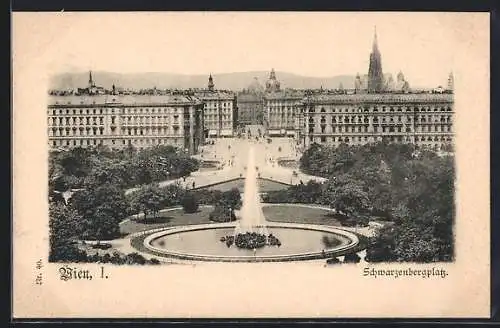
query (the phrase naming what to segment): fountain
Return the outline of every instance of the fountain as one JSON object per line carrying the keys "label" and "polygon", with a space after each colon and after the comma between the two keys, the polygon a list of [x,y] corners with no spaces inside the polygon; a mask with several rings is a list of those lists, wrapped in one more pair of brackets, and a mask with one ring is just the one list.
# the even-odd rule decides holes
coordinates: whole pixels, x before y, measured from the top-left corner
{"label": "fountain", "polygon": [[263,213],[258,191],[257,178],[257,168],[255,164],[254,151],[254,147],[251,146],[248,153],[248,158],[243,197],[243,204],[240,217],[235,227],[233,236],[228,236],[221,238],[221,242],[226,242],[229,248],[233,242],[239,248],[255,249],[260,248],[266,245],[280,245],[281,243],[276,237],[269,233],[266,225],[266,221]]}
{"label": "fountain", "polygon": [[[334,227],[319,225],[267,221],[264,215],[258,189],[257,179],[258,175],[255,159],[254,145],[250,144],[246,169],[243,199],[243,203],[237,222],[200,224],[187,226],[170,227],[159,230],[153,231],[144,238],[143,245],[152,255],[194,261],[241,262],[263,262],[292,261],[322,259],[355,250],[359,242],[358,237],[354,233]],[[327,245],[322,241],[327,237],[337,241]]]}

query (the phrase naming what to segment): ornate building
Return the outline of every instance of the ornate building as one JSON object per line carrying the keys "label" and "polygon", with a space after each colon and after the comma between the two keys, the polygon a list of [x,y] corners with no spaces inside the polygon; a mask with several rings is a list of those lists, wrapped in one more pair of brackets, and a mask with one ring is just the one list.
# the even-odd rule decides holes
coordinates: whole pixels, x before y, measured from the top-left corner
{"label": "ornate building", "polygon": [[205,137],[230,137],[234,136],[237,120],[236,94],[231,92],[218,90],[215,89],[215,85],[212,76],[210,75],[208,83],[208,89],[194,93],[204,104],[204,131]]}
{"label": "ornate building", "polygon": [[237,98],[238,119],[238,123],[242,125],[259,125],[263,124],[264,119],[263,106],[263,102],[264,90],[262,86],[259,82],[256,76],[253,81],[246,90],[245,89],[238,93]]}
{"label": "ornate building", "polygon": [[270,76],[267,82],[266,83],[266,87],[265,91],[269,93],[270,92],[276,92],[280,91],[280,82],[277,80],[275,72],[273,67],[270,73]]}
{"label": "ornate building", "polygon": [[452,143],[453,137],[453,116],[454,110],[452,94],[421,93],[417,94],[386,94],[321,95],[304,97],[303,117],[303,129],[301,133],[302,142],[307,146],[314,142],[338,145],[343,142],[353,145],[384,140],[391,142],[411,143],[433,147],[439,147],[444,144]]}
{"label": "ornate building", "polygon": [[198,99],[188,96],[166,96],[130,95],[125,96],[109,95],[90,95],[86,96],[50,96],[48,108],[48,123],[49,145],[56,149],[60,148],[83,147],[103,145],[115,149],[126,147],[131,145],[137,148],[145,148],[150,146],[167,144],[186,149],[192,154],[196,153],[199,145],[203,142],[203,105]]}
{"label": "ornate building", "polygon": [[450,144],[453,140],[453,121],[454,105],[452,92],[445,93],[429,92],[411,93],[410,87],[402,72],[398,73],[396,82],[390,74],[384,75],[382,70],[381,57],[377,42],[377,36],[375,32],[368,72],[365,76],[356,75],[354,93],[336,94],[310,94],[303,99],[301,131],[299,138],[306,147],[313,142],[320,143],[327,143],[335,145],[346,143],[355,145],[384,140],[391,142],[411,143],[433,147],[439,147],[444,144]]}
{"label": "ornate building", "polygon": [[284,90],[284,91],[264,94],[264,125],[269,136],[284,136],[295,137],[301,128],[299,120],[300,120],[300,109],[303,105],[303,99],[304,93],[299,91]]}
{"label": "ornate building", "polygon": [[407,93],[411,91],[409,83],[405,78],[403,73],[401,71],[397,74],[396,81],[394,81],[392,74],[388,73],[383,74],[381,54],[378,47],[377,35],[375,31],[371,55],[370,53],[368,73],[362,76],[358,73],[355,78],[354,85],[354,92],[358,94],[363,93],[380,93],[384,92]]}
{"label": "ornate building", "polygon": [[302,91],[288,90],[281,90],[280,83],[277,79],[274,69],[272,69],[268,80],[266,83],[266,92],[263,97],[264,111],[264,118],[263,116],[264,125],[269,136],[288,136],[292,137],[297,136],[301,128],[299,121],[300,117],[299,113],[302,106],[302,101],[304,94]]}

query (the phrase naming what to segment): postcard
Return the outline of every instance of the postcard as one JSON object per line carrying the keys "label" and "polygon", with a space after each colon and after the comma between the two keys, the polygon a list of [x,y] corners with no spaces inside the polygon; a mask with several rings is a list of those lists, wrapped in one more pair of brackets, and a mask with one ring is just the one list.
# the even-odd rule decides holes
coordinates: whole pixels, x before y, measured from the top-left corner
{"label": "postcard", "polygon": [[12,33],[13,73],[13,318],[486,318],[490,316],[489,13],[392,12],[14,12]]}

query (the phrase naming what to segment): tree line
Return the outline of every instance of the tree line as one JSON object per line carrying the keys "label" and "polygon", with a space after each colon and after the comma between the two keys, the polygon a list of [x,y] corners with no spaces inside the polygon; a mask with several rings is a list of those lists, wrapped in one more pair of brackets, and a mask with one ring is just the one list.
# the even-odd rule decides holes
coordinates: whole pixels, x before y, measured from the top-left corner
{"label": "tree line", "polygon": [[453,229],[455,213],[454,194],[455,171],[453,154],[440,156],[434,151],[409,144],[398,144],[383,142],[351,146],[343,143],[337,147],[313,144],[306,150],[300,160],[300,167],[303,172],[328,179],[323,183],[310,182],[289,187],[288,190],[271,192],[264,196],[266,202],[292,202],[328,205],[336,210],[343,224],[351,226],[366,226],[373,218],[386,222],[374,237],[370,239],[367,251],[367,260],[374,262],[389,261],[426,262],[454,260],[454,242]]}
{"label": "tree line", "polygon": [[159,145],[146,149],[138,150],[131,146],[121,150],[111,150],[104,146],[89,148],[77,147],[67,151],[49,152],[49,190],[60,192],[70,189],[89,188],[109,183],[121,188],[128,188],[160,181],[179,178],[199,169],[199,161],[190,157],[187,153],[170,145]]}
{"label": "tree line", "polygon": [[[143,150],[137,150],[131,147],[121,150],[111,150],[105,147],[89,148],[78,147],[68,151],[49,153],[49,215],[50,237],[50,259],[54,261],[63,260],[75,260],[84,261],[88,260],[75,245],[78,240],[105,240],[120,237],[119,223],[125,218],[136,211],[154,211],[155,198],[147,199],[157,182],[166,179],[173,179],[188,175],[199,168],[198,161],[189,157],[186,153],[171,146],[161,145]],[[177,203],[181,188],[177,185],[163,189],[164,195],[161,199],[161,206],[167,206],[171,203]],[[129,196],[125,194],[126,189],[140,184],[142,193],[133,193]],[[67,203],[61,193],[71,189],[73,194]],[[110,260],[117,262],[139,258],[133,257],[121,260],[115,257]]]}
{"label": "tree line", "polygon": [[[78,242],[84,240],[103,241],[121,237],[119,223],[126,218],[135,215],[135,219],[143,221],[156,217],[161,209],[173,206],[183,206],[185,213],[197,212],[199,204],[214,205],[214,212],[210,217],[215,221],[227,221],[235,219],[234,212],[241,204],[241,198],[237,188],[226,192],[203,190],[186,190],[177,181],[160,189],[158,182],[167,178],[183,177],[198,169],[199,163],[184,153],[170,146],[160,146],[138,151],[130,148],[117,151],[101,148],[92,149],[76,148],[69,151],[50,154],[49,180],[50,261],[108,261],[112,263],[146,262],[135,255],[125,258],[118,255],[106,258],[88,256],[77,247]],[[62,192],[72,188],[72,194],[67,202],[62,196]],[[136,187],[133,192],[126,193],[127,187]]]}

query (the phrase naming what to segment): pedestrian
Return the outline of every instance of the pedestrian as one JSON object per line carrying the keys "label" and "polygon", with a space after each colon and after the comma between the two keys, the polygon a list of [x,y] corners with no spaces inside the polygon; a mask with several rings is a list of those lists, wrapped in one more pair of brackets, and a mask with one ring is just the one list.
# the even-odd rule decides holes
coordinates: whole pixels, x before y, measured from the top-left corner
{"label": "pedestrian", "polygon": [[192,189],[196,188],[195,187],[195,181],[193,181],[192,184]]}

